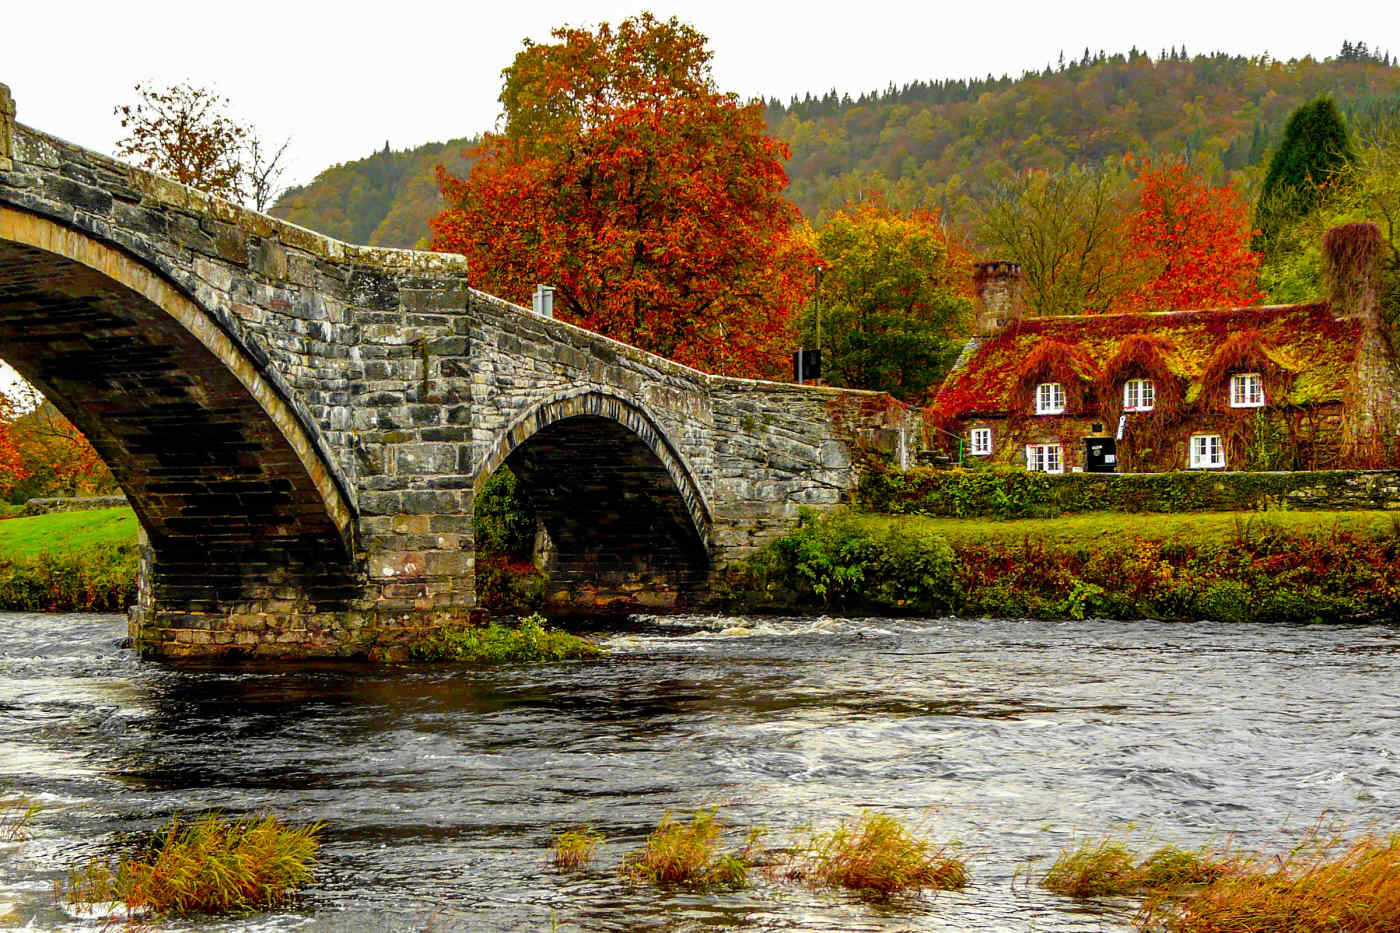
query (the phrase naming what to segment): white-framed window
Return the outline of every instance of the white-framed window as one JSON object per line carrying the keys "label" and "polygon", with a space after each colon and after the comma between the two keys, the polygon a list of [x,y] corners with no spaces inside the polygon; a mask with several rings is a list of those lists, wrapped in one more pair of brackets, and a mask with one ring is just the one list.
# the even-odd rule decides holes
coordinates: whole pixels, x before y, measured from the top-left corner
{"label": "white-framed window", "polygon": [[1123,410],[1128,411],[1151,411],[1155,406],[1155,382],[1150,379],[1130,379],[1124,382]]}
{"label": "white-framed window", "polygon": [[1065,409],[1065,394],[1061,383],[1042,383],[1037,386],[1036,394],[1035,409],[1036,414],[1062,414]]}
{"label": "white-framed window", "polygon": [[1213,469],[1224,468],[1226,464],[1224,448],[1221,435],[1203,435],[1199,434],[1191,436],[1189,444],[1189,466],[1193,469]]}
{"label": "white-framed window", "polygon": [[1027,471],[1059,474],[1064,472],[1063,448],[1061,444],[1031,444],[1026,446]]}
{"label": "white-framed window", "polygon": [[1230,389],[1230,407],[1261,407],[1265,405],[1264,390],[1261,373],[1239,373],[1232,375]]}
{"label": "white-framed window", "polygon": [[992,454],[992,429],[984,427],[972,429],[970,434],[971,446],[971,454],[975,456],[984,456]]}

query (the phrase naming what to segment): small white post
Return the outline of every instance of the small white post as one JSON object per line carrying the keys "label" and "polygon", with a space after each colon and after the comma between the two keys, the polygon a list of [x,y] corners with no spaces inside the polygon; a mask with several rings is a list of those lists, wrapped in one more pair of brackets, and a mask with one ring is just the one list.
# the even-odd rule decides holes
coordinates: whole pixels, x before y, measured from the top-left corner
{"label": "small white post", "polygon": [[554,288],[543,284],[538,284],[533,296],[533,312],[537,315],[553,319],[553,304]]}

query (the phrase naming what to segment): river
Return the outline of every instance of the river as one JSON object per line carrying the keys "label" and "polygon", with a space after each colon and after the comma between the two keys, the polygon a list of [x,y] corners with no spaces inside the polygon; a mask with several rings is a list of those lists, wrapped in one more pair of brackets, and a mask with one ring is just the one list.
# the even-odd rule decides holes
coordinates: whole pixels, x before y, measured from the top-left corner
{"label": "river", "polygon": [[[1183,844],[1287,845],[1323,813],[1354,826],[1392,819],[1400,798],[1400,631],[1386,628],[1087,622],[674,617],[640,621],[599,635],[612,651],[605,661],[475,670],[347,665],[194,669],[140,661],[120,646],[125,624],[118,616],[0,614],[0,782],[43,803],[30,840],[0,845],[0,924],[37,929],[98,929],[58,908],[50,887],[66,867],[179,814],[214,808],[326,822],[319,878],[292,909],[219,922],[170,923],[160,929],[352,931],[544,930],[1127,931],[1130,904],[1075,905],[1032,884],[1061,848],[1113,831]],[[966,852],[972,880],[966,890],[883,907],[758,876],[750,889],[732,893],[658,892],[621,883],[614,867],[666,813],[715,804],[735,826],[766,825],[774,842],[877,806]],[[553,833],[587,822],[609,838],[595,870],[566,876],[544,863]]]}

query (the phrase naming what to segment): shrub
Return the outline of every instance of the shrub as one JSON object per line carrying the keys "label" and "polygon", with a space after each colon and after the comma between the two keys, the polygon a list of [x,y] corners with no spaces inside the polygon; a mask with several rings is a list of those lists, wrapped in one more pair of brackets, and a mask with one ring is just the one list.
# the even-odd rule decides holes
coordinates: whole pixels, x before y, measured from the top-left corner
{"label": "shrub", "polygon": [[138,551],[134,543],[109,546],[93,547],[58,553],[44,552],[37,555],[0,561],[0,610],[17,611],[79,611],[102,612],[120,611],[134,601],[139,563]]}
{"label": "shrub", "polygon": [[751,830],[745,848],[739,853],[719,851],[724,829],[715,809],[700,808],[690,821],[677,821],[668,812],[648,838],[644,848],[628,855],[620,867],[621,874],[632,882],[705,888],[721,887],[738,888],[747,885],[747,873],[759,833]]}
{"label": "shrub", "polygon": [[602,648],[584,639],[556,628],[548,627],[543,616],[536,613],[520,621],[518,627],[512,628],[493,623],[486,626],[466,625],[446,628],[410,646],[410,656],[418,660],[486,664],[573,660],[603,656],[606,652]]}
{"label": "shrub", "polygon": [[942,848],[915,836],[894,817],[884,813],[866,812],[854,826],[843,823],[830,834],[813,834],[790,868],[789,874],[813,884],[840,887],[878,898],[887,898],[924,889],[951,890],[964,887],[968,877],[965,863]]}
{"label": "shrub", "polygon": [[954,553],[941,536],[900,524],[873,524],[841,511],[820,519],[808,516],[795,532],[771,544],[771,554],[759,559],[751,566],[768,577],[763,584],[792,592],[797,599],[845,608],[876,608],[893,612],[936,612],[946,610],[954,598]]}
{"label": "shrub", "polygon": [[1198,511],[1260,510],[1296,501],[1303,507],[1385,507],[1387,475],[1352,471],[1244,472],[1181,471],[1133,474],[1070,473],[1057,475],[1010,469],[941,470],[923,467],[902,471],[876,466],[863,473],[855,500],[861,508],[878,513],[1007,519],[1054,517],[1063,514],[1093,511],[1140,513]]}
{"label": "shrub", "polygon": [[1177,533],[1193,536],[1183,542],[1125,536],[1111,521],[1063,540],[1003,537],[986,531],[958,537],[954,548],[937,533],[938,523],[916,518],[887,518],[836,512],[818,519],[809,518],[794,532],[718,575],[718,597],[743,607],[797,610],[832,607],[848,611],[1073,619],[1096,617],[1267,622],[1398,621],[1400,610],[1400,530],[1309,532],[1307,523],[1297,523],[1297,532],[1246,523],[1229,535],[1196,534],[1193,522]]}
{"label": "shrub", "polygon": [[557,868],[568,870],[581,868],[591,862],[599,845],[603,842],[604,836],[589,825],[579,829],[566,831],[558,835],[552,844],[550,861]]}
{"label": "shrub", "polygon": [[148,912],[158,915],[213,914],[272,908],[284,903],[294,890],[311,878],[315,864],[321,823],[293,829],[274,817],[231,820],[208,813],[189,822],[174,819],[157,833],[152,841],[137,852],[111,860],[94,860],[70,872],[61,887],[67,902],[80,908],[113,901],[124,905],[128,912]]}

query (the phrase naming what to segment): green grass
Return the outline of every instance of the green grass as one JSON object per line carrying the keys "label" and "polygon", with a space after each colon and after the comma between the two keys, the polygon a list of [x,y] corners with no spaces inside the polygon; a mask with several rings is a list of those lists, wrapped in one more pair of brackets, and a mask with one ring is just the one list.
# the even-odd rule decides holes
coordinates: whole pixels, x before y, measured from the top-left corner
{"label": "green grass", "polygon": [[1324,537],[1335,530],[1371,535],[1393,532],[1400,523],[1400,513],[1381,510],[1353,511],[1249,511],[1178,513],[1130,513],[1100,512],[1072,514],[1054,518],[1006,520],[942,518],[918,516],[888,516],[860,513],[857,520],[876,528],[897,524],[942,536],[951,544],[993,541],[1016,543],[1028,540],[1049,545],[1087,545],[1111,543],[1128,536],[1149,540],[1201,544],[1229,542],[1243,531],[1275,531]]}
{"label": "green grass", "polygon": [[129,507],[54,513],[46,515],[0,519],[0,562],[33,558],[44,553],[55,554],[123,544],[136,544],[138,525],[135,514]]}

